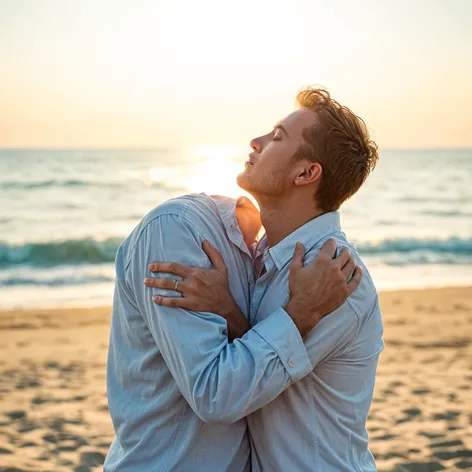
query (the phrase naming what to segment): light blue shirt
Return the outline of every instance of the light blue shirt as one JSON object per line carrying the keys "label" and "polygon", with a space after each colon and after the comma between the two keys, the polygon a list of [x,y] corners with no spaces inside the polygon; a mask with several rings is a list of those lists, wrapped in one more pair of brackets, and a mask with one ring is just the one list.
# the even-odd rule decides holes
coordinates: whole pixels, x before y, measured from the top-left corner
{"label": "light blue shirt", "polygon": [[360,259],[354,246],[347,241],[345,234],[341,232],[339,212],[331,212],[312,220],[291,234],[274,247],[268,249],[266,237],[261,240],[255,257],[262,257],[267,272],[257,280],[251,299],[250,321],[252,325],[258,326],[271,318],[271,313],[289,300],[288,280],[289,276],[289,265],[297,241],[304,244],[307,254],[305,264],[314,259],[324,242],[330,238],[336,239],[338,250],[347,247],[363,270],[363,278],[359,287],[341,307],[321,320],[310,333],[305,342],[309,358],[314,367],[310,374],[287,389],[273,401],[250,415],[248,421],[253,444],[253,470],[268,472],[276,471],[313,472],[364,472],[376,470],[374,459],[368,448],[368,436],[365,424],[372,398],[378,357],[384,346],[382,339],[383,327],[377,292],[367,270]]}
{"label": "light blue shirt", "polygon": [[[116,259],[116,281],[113,308],[107,374],[109,408],[116,435],[105,461],[104,472],[186,471],[191,472],[241,472],[250,470],[250,448],[245,417],[273,400],[283,391],[309,374],[313,367],[298,331],[289,316],[275,304],[272,315],[264,308],[264,318],[240,339],[228,344],[226,320],[212,313],[200,313],[160,306],[152,303],[153,292],[167,295],[168,291],[145,288],[143,280],[151,275],[147,269],[149,262],[170,261],[190,266],[208,268],[212,266],[202,248],[203,239],[207,239],[220,251],[229,270],[230,291],[242,312],[249,316],[252,288],[254,284],[253,259],[244,241],[235,217],[235,201],[224,198],[211,198],[205,195],[189,195],[166,202],[150,212],[120,247]],[[292,438],[290,434],[297,429],[298,414],[304,405],[299,403],[296,416],[288,419],[294,422],[284,440],[290,447],[291,455],[303,453],[309,442],[298,443],[299,434]],[[253,429],[276,439],[272,432],[258,428],[253,418]],[[279,449],[276,453],[278,464],[285,452]],[[267,441],[261,441],[261,453],[268,449]],[[259,284],[255,297],[260,299]]]}

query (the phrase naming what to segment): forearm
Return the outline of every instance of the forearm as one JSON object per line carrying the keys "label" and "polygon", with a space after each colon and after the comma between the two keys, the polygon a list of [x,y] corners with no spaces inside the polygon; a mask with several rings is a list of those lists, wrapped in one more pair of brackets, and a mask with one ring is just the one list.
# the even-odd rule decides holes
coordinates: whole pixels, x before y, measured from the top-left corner
{"label": "forearm", "polygon": [[322,314],[312,313],[310,317],[307,317],[306,311],[306,307],[302,303],[298,303],[296,299],[290,299],[284,309],[290,317],[297,328],[302,338],[305,339],[310,331],[315,327],[318,322],[322,317]]}
{"label": "forearm", "polygon": [[205,366],[197,377],[192,389],[192,401],[196,411],[205,421],[231,423],[240,419],[271,402],[289,386],[307,375],[312,369],[302,340],[291,320],[282,310],[278,310],[248,331],[244,336],[225,346],[213,360]]}
{"label": "forearm", "polygon": [[228,339],[231,343],[235,339],[240,338],[250,329],[250,325],[244,315],[240,312],[231,317],[231,320],[227,321],[228,327]]}
{"label": "forearm", "polygon": [[240,338],[229,344],[225,334],[227,324],[223,318],[211,313],[199,313],[161,308],[158,313],[149,313],[150,328],[165,361],[180,390],[197,415],[206,422],[229,423],[235,422],[272,401],[289,386],[307,375],[313,369],[298,331],[289,317],[280,310],[259,323]]}
{"label": "forearm", "polygon": [[246,317],[242,312],[237,304],[232,300],[227,306],[225,310],[220,313],[215,313],[217,314],[225,319],[227,323],[228,333],[228,338],[229,342],[242,337],[245,333],[249,331],[250,327],[249,323]]}

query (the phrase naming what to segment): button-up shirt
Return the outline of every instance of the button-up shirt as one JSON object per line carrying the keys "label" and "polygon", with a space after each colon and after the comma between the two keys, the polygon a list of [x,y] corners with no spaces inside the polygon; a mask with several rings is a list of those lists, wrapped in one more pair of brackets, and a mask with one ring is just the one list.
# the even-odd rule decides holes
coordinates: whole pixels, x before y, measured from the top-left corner
{"label": "button-up shirt", "polygon": [[213,313],[202,313],[156,305],[152,300],[153,294],[178,296],[178,293],[146,287],[143,283],[144,277],[170,275],[148,273],[148,264],[158,261],[170,261],[193,267],[210,268],[211,263],[202,249],[202,243],[205,238],[220,251],[229,270],[230,291],[243,313],[249,317],[251,289],[254,281],[253,260],[237,224],[234,200],[197,195],[190,195],[168,201],[150,212],[119,248],[116,258],[116,280],[113,307],[107,373],[107,383],[109,407],[116,435],[105,461],[104,472],[167,472],[241,472],[250,470],[250,448],[245,417],[275,399],[281,392],[307,375],[313,367],[299,333],[289,316],[279,308],[270,315],[264,308],[264,318],[241,338],[228,344],[226,320]]}
{"label": "button-up shirt", "polygon": [[[294,471],[299,472],[364,472],[376,470],[374,459],[368,448],[368,436],[365,424],[372,398],[378,357],[383,347],[382,335],[383,327],[377,292],[369,274],[359,257],[355,248],[341,231],[339,213],[331,212],[314,219],[298,229],[275,246],[268,248],[266,236],[261,240],[256,255],[263,260],[266,271],[257,281],[252,295],[250,322],[256,326],[269,319],[272,313],[289,300],[289,265],[297,242],[301,242],[305,247],[307,254],[305,264],[313,260],[326,240],[332,238],[336,239],[338,250],[347,247],[363,270],[363,277],[360,285],[342,306],[321,320],[308,336],[305,342],[310,360],[314,367],[310,374],[287,389],[272,402],[247,417],[253,444],[253,471],[276,472]],[[295,357],[290,364],[295,367],[297,361]]]}

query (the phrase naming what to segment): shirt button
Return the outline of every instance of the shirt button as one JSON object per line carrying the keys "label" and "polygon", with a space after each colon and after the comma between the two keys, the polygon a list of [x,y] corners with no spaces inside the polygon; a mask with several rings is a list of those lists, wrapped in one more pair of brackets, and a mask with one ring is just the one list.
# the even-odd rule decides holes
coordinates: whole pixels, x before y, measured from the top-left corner
{"label": "shirt button", "polygon": [[294,359],[292,358],[291,357],[288,361],[288,365],[291,367],[294,367],[296,363]]}

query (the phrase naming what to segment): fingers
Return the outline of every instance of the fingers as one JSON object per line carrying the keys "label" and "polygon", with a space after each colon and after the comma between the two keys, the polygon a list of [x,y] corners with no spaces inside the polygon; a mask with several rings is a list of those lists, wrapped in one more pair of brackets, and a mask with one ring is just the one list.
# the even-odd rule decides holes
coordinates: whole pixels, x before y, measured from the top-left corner
{"label": "fingers", "polygon": [[190,309],[190,304],[189,300],[185,298],[175,297],[165,297],[156,295],[152,297],[154,303],[159,305],[173,308],[177,308]]}
{"label": "fingers", "polygon": [[356,266],[351,279],[348,283],[347,285],[348,289],[348,296],[349,296],[356,290],[360,283],[362,279],[362,269],[360,266]]}
{"label": "fingers", "polygon": [[295,270],[302,268],[304,264],[305,250],[305,249],[302,243],[297,242],[292,258],[292,261],[290,267],[290,271]]}
{"label": "fingers", "polygon": [[349,249],[347,248],[343,248],[335,260],[339,267],[342,268],[348,263],[351,258]]}
{"label": "fingers", "polygon": [[186,278],[190,272],[191,268],[175,263],[171,262],[172,263],[153,263],[148,266],[148,268],[151,272],[166,273],[174,274],[183,278]]}
{"label": "fingers", "polygon": [[216,248],[208,241],[204,239],[202,246],[204,251],[207,255],[211,262],[214,268],[218,270],[226,270],[226,266],[223,258]]}
{"label": "fingers", "polygon": [[354,271],[356,267],[356,265],[353,259],[350,257],[348,260],[348,261],[341,270],[347,280],[350,278]]}
{"label": "fingers", "polygon": [[328,257],[331,259],[335,258],[337,245],[335,240],[331,238],[324,243],[320,251],[320,255],[323,255],[324,257]]}
{"label": "fingers", "polygon": [[[172,290],[176,290],[176,279],[166,278],[144,278],[144,284],[149,287],[165,289]],[[183,293],[185,286],[185,282],[182,280],[178,280],[178,284],[177,289],[178,292]]]}

